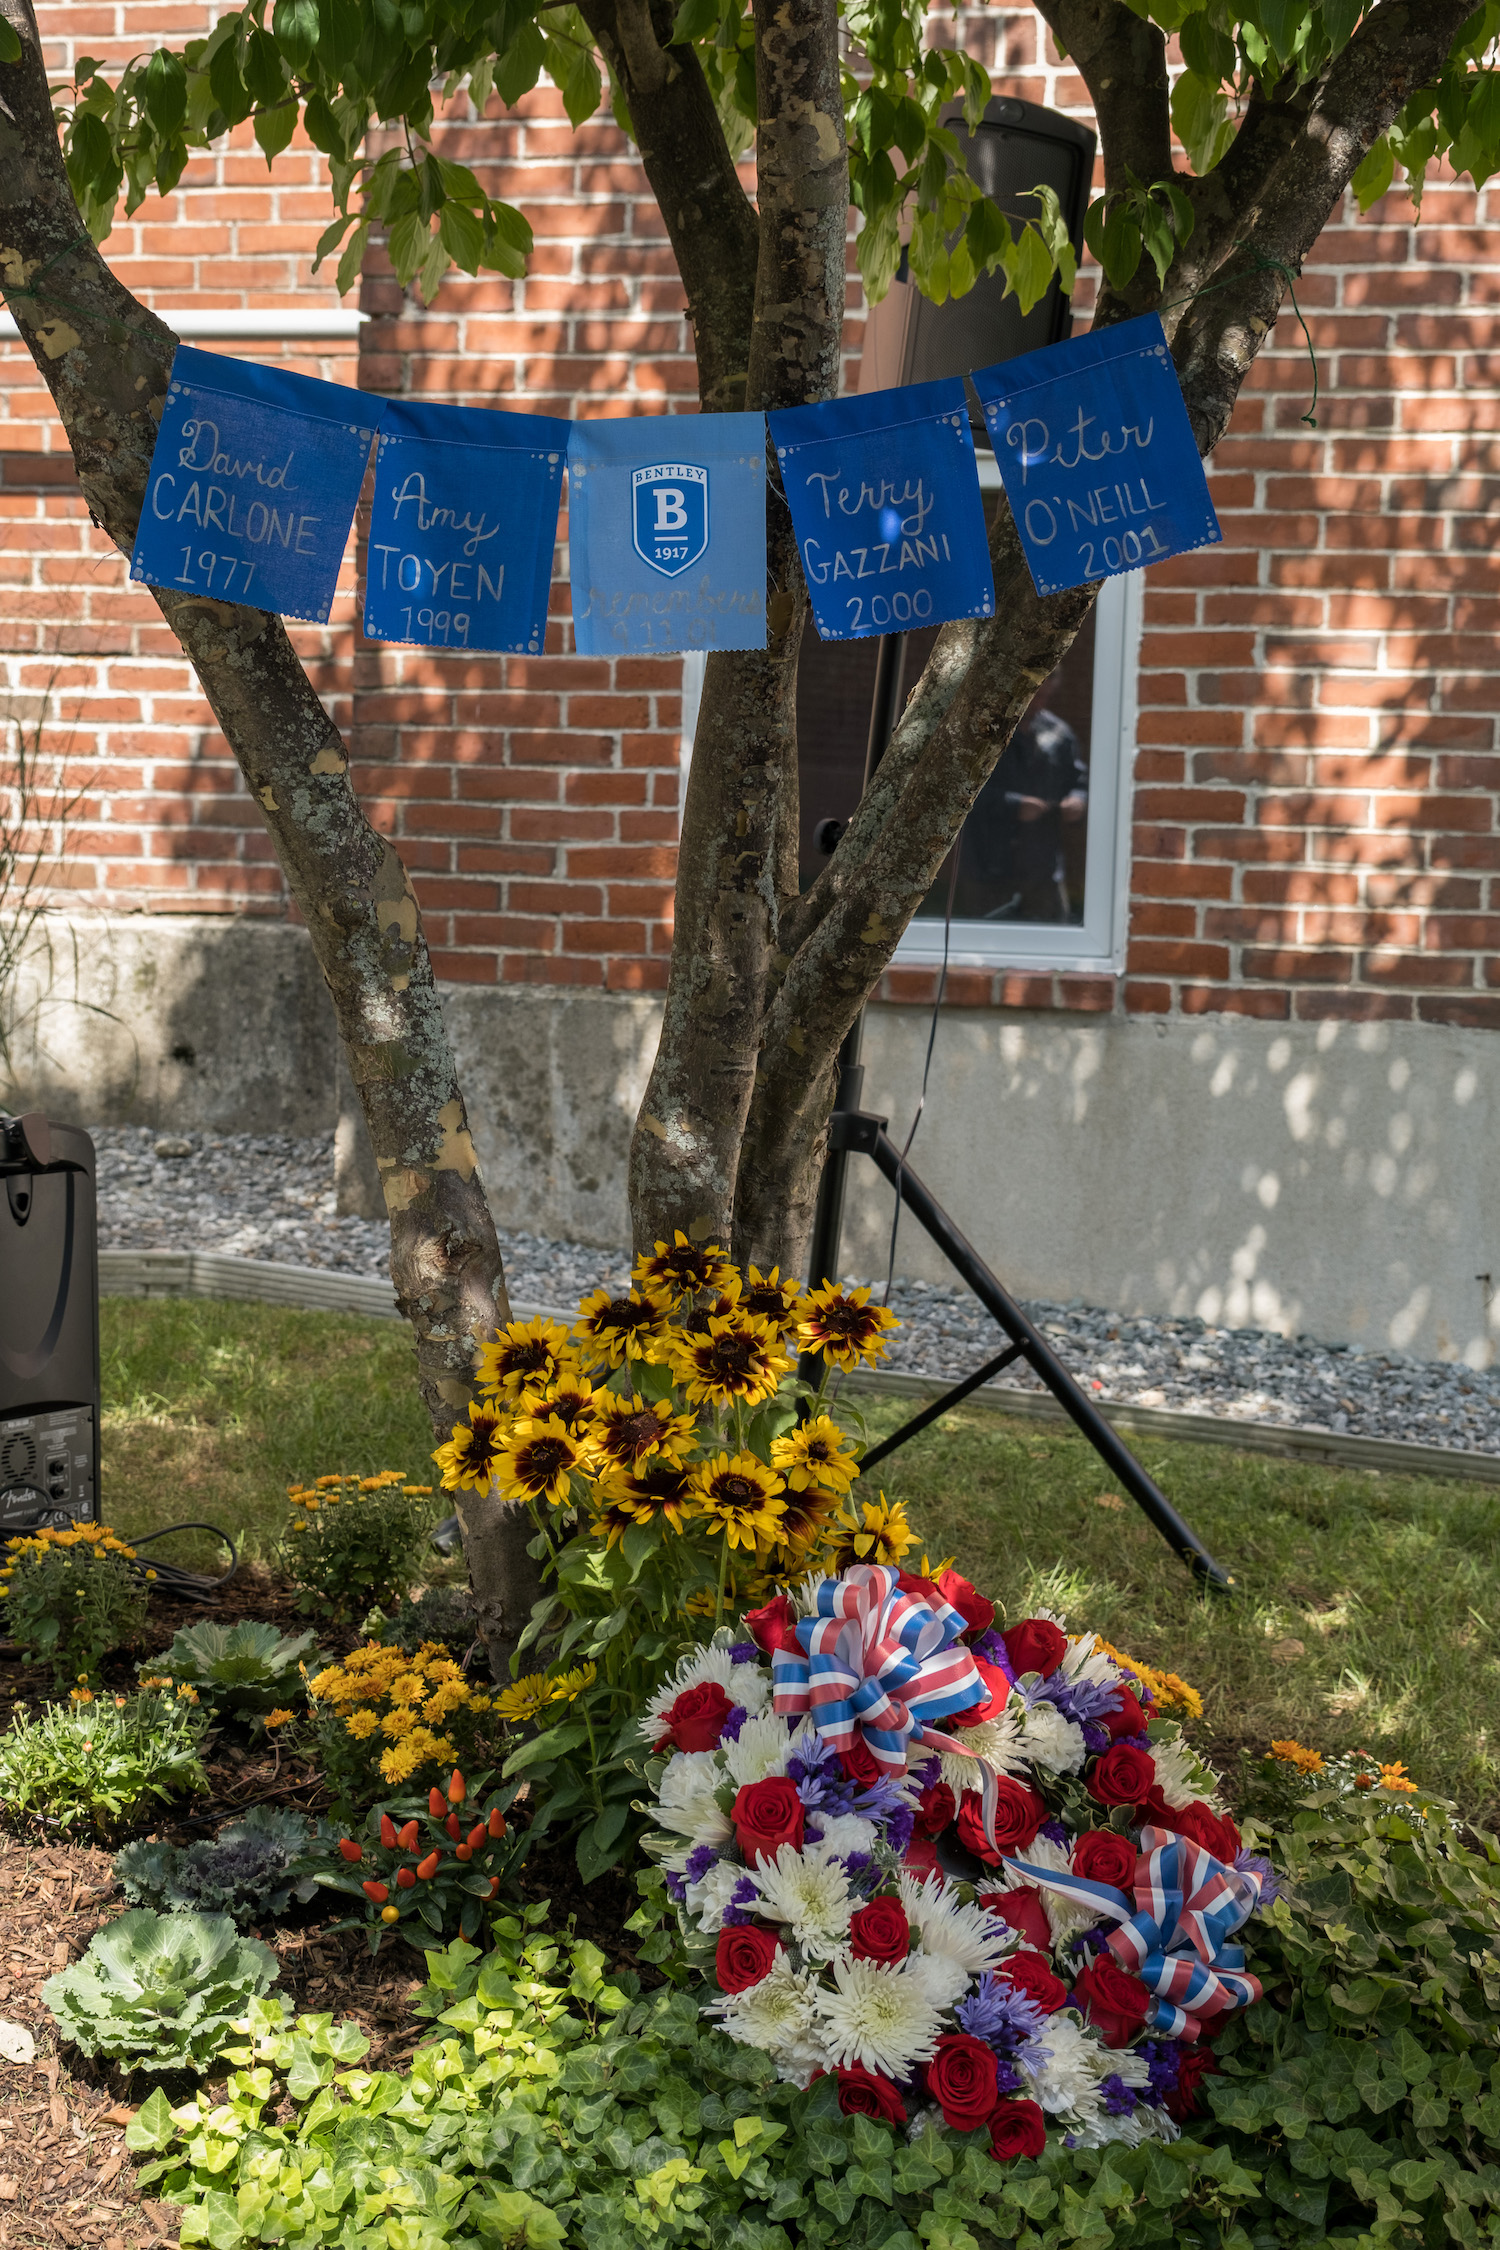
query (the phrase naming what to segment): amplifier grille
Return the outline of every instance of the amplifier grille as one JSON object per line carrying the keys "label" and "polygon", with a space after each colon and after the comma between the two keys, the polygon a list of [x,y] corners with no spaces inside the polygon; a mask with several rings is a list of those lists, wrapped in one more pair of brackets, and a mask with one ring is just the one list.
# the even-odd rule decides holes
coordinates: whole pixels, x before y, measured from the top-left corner
{"label": "amplifier grille", "polygon": [[33,1480],[39,1469],[39,1451],[34,1435],[29,1431],[14,1431],[0,1440],[0,1484],[24,1483]]}

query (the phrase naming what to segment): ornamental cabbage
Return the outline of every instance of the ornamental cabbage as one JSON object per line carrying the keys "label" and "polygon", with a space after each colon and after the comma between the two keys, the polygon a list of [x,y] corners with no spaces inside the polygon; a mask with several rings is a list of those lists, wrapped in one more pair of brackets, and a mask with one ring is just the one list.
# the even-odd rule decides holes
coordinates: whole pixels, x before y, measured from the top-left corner
{"label": "ornamental cabbage", "polygon": [[213,2064],[252,1997],[264,1993],[280,1972],[274,1954],[262,1943],[239,1935],[228,1916],[164,1915],[138,1908],[128,1911],[96,1933],[82,1959],[48,1980],[41,1995],[58,2022],[60,2033],[89,2055],[99,2054],[148,2071],[187,2068],[203,2073]]}

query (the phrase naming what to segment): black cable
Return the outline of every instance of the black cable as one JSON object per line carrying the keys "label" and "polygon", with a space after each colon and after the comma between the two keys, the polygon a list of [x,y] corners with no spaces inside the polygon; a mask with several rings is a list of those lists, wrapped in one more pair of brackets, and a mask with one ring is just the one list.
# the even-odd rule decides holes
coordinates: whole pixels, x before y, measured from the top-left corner
{"label": "black cable", "polygon": [[910,1152],[924,1111],[936,1036],[948,973],[952,923],[962,844],[962,828],[954,845],[945,908],[942,967],[932,1013],[919,1098],[909,1131],[901,1150],[895,1185],[895,1206],[889,1243],[888,1266],[882,1304],[888,1306],[892,1283],[902,1205],[902,1167]]}
{"label": "black cable", "polygon": [[180,1565],[164,1561],[149,1565],[136,1558],[129,1566],[144,1580],[150,1571],[151,1582],[162,1590],[188,1600],[213,1599],[236,1575],[239,1560],[234,1541],[219,1526],[201,1522],[183,1522],[172,1524],[152,1533],[126,1540],[139,1557],[139,1550],[162,1538],[187,1530],[204,1530],[222,1542],[230,1554],[229,1569],[216,1579],[188,1570]]}

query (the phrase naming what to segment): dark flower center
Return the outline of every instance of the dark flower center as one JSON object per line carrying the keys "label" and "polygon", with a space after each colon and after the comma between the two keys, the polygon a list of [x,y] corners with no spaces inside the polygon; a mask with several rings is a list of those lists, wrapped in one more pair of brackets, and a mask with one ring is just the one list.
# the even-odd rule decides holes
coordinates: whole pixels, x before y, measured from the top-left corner
{"label": "dark flower center", "polygon": [[615,1332],[628,1335],[653,1324],[655,1315],[651,1306],[625,1296],[613,1299],[593,1317],[592,1325],[596,1333]]}
{"label": "dark flower center", "polygon": [[533,1440],[518,1451],[517,1466],[523,1481],[550,1484],[560,1470],[571,1466],[573,1449],[564,1441],[555,1437]]}
{"label": "dark flower center", "polygon": [[749,1479],[735,1474],[727,1474],[716,1479],[713,1488],[717,1498],[735,1506],[744,1507],[757,1505],[762,1497],[760,1488]]}

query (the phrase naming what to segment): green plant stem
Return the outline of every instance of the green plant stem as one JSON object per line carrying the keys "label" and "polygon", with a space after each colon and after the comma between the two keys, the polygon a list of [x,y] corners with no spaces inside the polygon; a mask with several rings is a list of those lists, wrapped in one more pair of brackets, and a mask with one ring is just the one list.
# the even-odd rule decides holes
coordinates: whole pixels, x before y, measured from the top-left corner
{"label": "green plant stem", "polygon": [[715,1630],[721,1625],[723,1621],[730,1548],[729,1531],[726,1524],[722,1541],[717,1590],[715,1618]]}

